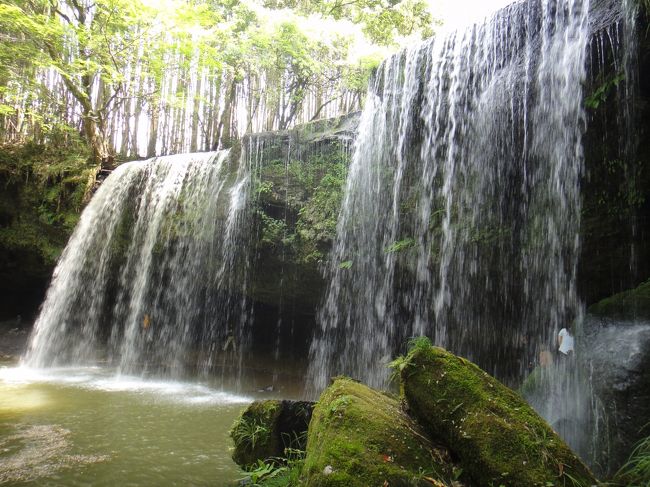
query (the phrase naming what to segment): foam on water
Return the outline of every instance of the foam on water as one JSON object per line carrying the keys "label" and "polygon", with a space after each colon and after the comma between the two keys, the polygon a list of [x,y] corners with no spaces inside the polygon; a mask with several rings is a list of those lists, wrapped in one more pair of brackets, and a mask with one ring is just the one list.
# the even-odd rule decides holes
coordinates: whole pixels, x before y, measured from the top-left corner
{"label": "foam on water", "polygon": [[115,375],[115,371],[96,367],[74,367],[43,369],[22,366],[13,368],[0,368],[0,380],[4,387],[12,388],[34,384],[53,384],[76,387],[100,391],[130,393],[144,395],[157,400],[161,399],[178,403],[210,405],[215,404],[245,404],[252,401],[252,398],[217,390],[203,384],[176,381],[150,380],[133,376]]}

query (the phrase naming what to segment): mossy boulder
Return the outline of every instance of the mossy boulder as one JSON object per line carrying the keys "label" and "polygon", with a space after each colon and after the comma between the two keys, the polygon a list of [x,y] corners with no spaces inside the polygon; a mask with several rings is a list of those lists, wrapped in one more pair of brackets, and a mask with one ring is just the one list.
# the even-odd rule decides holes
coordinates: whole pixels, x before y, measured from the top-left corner
{"label": "mossy boulder", "polygon": [[589,307],[589,313],[598,316],[634,320],[646,320],[650,319],[650,278],[636,288],[619,293],[604,299]]}
{"label": "mossy boulder", "polygon": [[305,401],[273,400],[254,401],[245,409],[235,423],[230,433],[234,443],[233,460],[242,467],[247,467],[255,464],[259,460],[284,457],[286,448],[304,449],[307,429],[310,421],[314,403]]}
{"label": "mossy boulder", "polygon": [[442,440],[458,458],[463,470],[477,486],[537,486],[568,485],[585,486],[596,485],[597,481],[589,470],[540,416],[515,392],[506,387],[472,363],[437,347],[419,346],[412,349],[400,368],[403,392],[413,415],[423,423],[433,437]]}
{"label": "mossy boulder", "polygon": [[455,472],[448,449],[433,444],[427,439],[421,427],[401,409],[399,400],[347,378],[338,378],[321,396],[314,410],[309,429],[306,457],[302,476],[308,486],[336,486],[347,487],[431,485],[447,485]]}

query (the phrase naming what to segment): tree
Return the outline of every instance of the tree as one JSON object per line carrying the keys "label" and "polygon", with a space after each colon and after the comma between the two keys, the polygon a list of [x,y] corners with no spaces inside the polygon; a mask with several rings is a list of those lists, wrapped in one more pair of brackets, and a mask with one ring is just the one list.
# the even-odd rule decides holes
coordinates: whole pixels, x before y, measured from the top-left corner
{"label": "tree", "polygon": [[409,36],[418,33],[423,39],[433,34],[433,19],[428,9],[428,2],[424,0],[266,0],[265,5],[271,8],[289,8],[298,9],[305,13],[316,13],[339,20],[346,19],[356,24],[362,24],[365,35],[373,42],[380,45],[394,45],[400,36]]}
{"label": "tree", "polygon": [[[351,61],[350,50],[359,28],[378,43],[391,44],[401,35],[426,32],[432,22],[423,6],[426,0],[170,0],[156,4],[142,0],[7,0],[0,9],[0,141],[20,141],[30,137],[46,143],[53,127],[65,125],[82,133],[98,163],[108,167],[116,156],[122,158],[228,147],[246,131],[277,130],[321,117],[339,115],[360,107],[369,72],[377,61]],[[345,24],[345,32],[308,27],[325,16],[329,23]],[[269,7],[284,9],[280,17],[262,6],[265,1]],[[350,20],[360,27],[350,29]]]}
{"label": "tree", "polygon": [[112,164],[114,153],[110,143],[107,123],[109,113],[121,96],[129,96],[124,91],[124,69],[129,53],[134,50],[149,28],[145,6],[136,1],[116,0],[29,0],[25,1],[12,1],[0,7],[0,28],[18,47],[4,46],[5,59],[9,57],[9,63],[5,68],[25,83],[24,58],[31,59],[35,66],[53,69],[79,106],[83,133],[92,151],[93,159],[104,166]]}

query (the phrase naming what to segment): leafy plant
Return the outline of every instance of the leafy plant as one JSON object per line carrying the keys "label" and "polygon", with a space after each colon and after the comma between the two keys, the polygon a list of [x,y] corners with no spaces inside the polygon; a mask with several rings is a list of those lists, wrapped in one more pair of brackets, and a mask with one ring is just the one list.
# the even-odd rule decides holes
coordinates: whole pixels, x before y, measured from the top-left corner
{"label": "leafy plant", "polygon": [[433,345],[430,339],[426,336],[420,336],[418,337],[412,337],[408,342],[408,348],[409,352],[420,350],[425,350],[429,349]]}
{"label": "leafy plant", "polygon": [[585,98],[585,106],[592,109],[597,109],[600,105],[600,104],[605,102],[608,96],[611,89],[616,87],[625,79],[625,75],[623,73],[619,73],[611,79],[607,80],[603,83],[590,95]]}
{"label": "leafy plant", "polygon": [[240,444],[251,450],[253,450],[258,444],[266,442],[268,439],[271,431],[264,425],[254,420],[247,418],[240,418],[233,427],[230,434],[236,444]]}
{"label": "leafy plant", "polygon": [[407,343],[407,348],[409,353],[405,356],[399,356],[389,363],[388,366],[391,370],[391,373],[389,379],[392,382],[397,381],[405,369],[411,366],[411,358],[412,352],[419,350],[428,350],[432,345],[431,341],[427,336],[411,337]]}
{"label": "leafy plant", "polygon": [[399,356],[389,363],[388,366],[391,370],[389,378],[390,383],[397,382],[405,369],[410,366],[410,360],[405,356]]}
{"label": "leafy plant", "polygon": [[[305,455],[305,450],[298,448],[294,448],[290,446],[284,449],[284,457],[272,457],[265,461],[258,460],[256,464],[245,471],[247,476],[241,480],[244,482],[249,481],[251,486],[280,487],[286,487],[298,485],[301,470]],[[297,436],[290,441],[303,441]]]}
{"label": "leafy plant", "polygon": [[650,435],[639,442],[634,449],[628,460],[616,474],[616,478],[624,482],[625,485],[641,487],[650,487]]}
{"label": "leafy plant", "polygon": [[415,241],[412,237],[408,237],[401,240],[395,242],[388,246],[384,251],[386,253],[394,253],[403,251],[411,248],[415,246]]}
{"label": "leafy plant", "polygon": [[249,479],[251,484],[254,486],[260,485],[260,482],[269,480],[275,477],[287,469],[283,466],[278,466],[272,463],[267,463],[261,460],[258,460],[256,465],[246,471],[247,475],[247,479]]}
{"label": "leafy plant", "polygon": [[342,262],[339,264],[339,268],[342,269],[349,269],[352,267],[353,263],[353,261],[352,260],[349,260]]}

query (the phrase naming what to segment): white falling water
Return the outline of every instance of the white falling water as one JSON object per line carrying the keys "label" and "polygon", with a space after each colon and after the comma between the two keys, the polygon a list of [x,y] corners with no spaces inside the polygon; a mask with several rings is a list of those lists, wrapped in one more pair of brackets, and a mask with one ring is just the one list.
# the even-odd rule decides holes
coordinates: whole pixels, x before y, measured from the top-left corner
{"label": "white falling water", "polygon": [[582,98],[588,30],[588,0],[545,0],[516,3],[478,24],[407,49],[383,62],[370,88],[350,172],[336,241],[327,270],[329,285],[320,316],[320,331],[311,346],[311,376],[317,390],[325,386],[329,377],[343,372],[377,387],[385,384],[388,360],[410,336],[427,334],[438,344],[470,358],[506,381],[518,377],[538,351],[552,347],[555,333],[581,311],[575,287],[580,207],[578,184],[583,164],[581,139],[585,124]]}
{"label": "white falling water", "polygon": [[240,358],[242,344],[246,341],[249,308],[245,292],[248,280],[246,261],[247,230],[243,223],[249,187],[248,164],[241,164],[239,170],[232,170],[228,150],[215,153],[179,155],[122,164],[108,177],[91,200],[58,264],[24,361],[31,366],[44,366],[110,363],[123,372],[158,372],[174,376],[187,371],[211,368]]}

